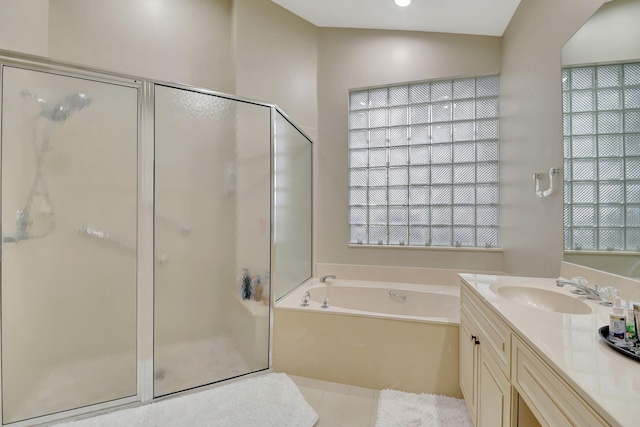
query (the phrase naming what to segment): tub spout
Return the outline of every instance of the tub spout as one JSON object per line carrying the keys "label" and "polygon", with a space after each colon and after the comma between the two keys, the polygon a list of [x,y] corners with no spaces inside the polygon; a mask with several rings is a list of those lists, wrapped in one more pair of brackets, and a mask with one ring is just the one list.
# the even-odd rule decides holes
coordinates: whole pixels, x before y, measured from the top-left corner
{"label": "tub spout", "polygon": [[321,276],[319,280],[320,280],[321,283],[326,283],[326,280],[329,279],[335,280],[336,279],[336,275],[324,275],[326,276]]}

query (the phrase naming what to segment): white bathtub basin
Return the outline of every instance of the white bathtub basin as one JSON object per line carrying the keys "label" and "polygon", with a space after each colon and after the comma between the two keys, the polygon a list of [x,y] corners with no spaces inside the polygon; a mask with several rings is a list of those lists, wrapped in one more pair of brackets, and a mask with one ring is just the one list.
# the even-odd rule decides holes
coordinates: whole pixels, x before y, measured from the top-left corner
{"label": "white bathtub basin", "polygon": [[[277,302],[276,308],[308,311],[319,313],[342,314],[350,316],[359,316],[442,324],[459,324],[460,308],[459,286],[424,284],[414,284],[395,282],[382,282],[355,280],[332,280],[324,284],[314,277],[288,295]],[[303,296],[308,291],[310,295],[309,305],[302,305]],[[325,296],[329,296],[329,308],[322,308]]]}
{"label": "white bathtub basin", "polygon": [[322,303],[325,295],[329,297],[329,302],[332,307],[338,307],[353,310],[388,314],[393,315],[444,318],[449,318],[459,310],[459,296],[422,291],[402,289],[394,287],[370,287],[342,285],[338,286],[329,285],[327,286],[313,287],[309,289],[312,301]]}

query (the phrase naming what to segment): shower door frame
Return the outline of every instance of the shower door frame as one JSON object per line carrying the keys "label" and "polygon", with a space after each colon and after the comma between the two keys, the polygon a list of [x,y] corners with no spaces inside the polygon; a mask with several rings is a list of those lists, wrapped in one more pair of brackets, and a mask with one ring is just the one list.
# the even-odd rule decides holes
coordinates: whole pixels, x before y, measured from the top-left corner
{"label": "shower door frame", "polygon": [[[135,395],[129,396],[94,404],[5,424],[3,418],[4,395],[0,395],[0,424],[20,427],[24,427],[78,417],[87,414],[139,403],[145,392],[143,379],[146,374],[142,368],[145,364],[140,363],[141,341],[140,325],[142,320],[139,313],[144,312],[144,302],[140,295],[141,285],[140,279],[146,277],[148,267],[139,261],[148,258],[149,248],[145,248],[141,235],[146,232],[148,227],[141,226],[145,209],[141,202],[141,194],[145,193],[146,188],[139,185],[144,181],[142,173],[149,161],[146,157],[147,146],[144,142],[149,137],[142,131],[144,122],[142,114],[144,109],[143,100],[148,90],[142,81],[121,74],[104,72],[85,67],[64,64],[33,56],[17,54],[0,50],[0,119],[3,111],[3,80],[5,67],[10,67],[28,71],[40,72],[59,76],[86,80],[136,89],[137,93],[137,181],[136,185],[137,201],[136,224],[136,344],[136,356],[137,386]],[[2,120],[0,120],[0,148],[2,145]],[[2,170],[2,153],[0,149],[0,178]],[[2,342],[0,338],[0,365],[2,361]],[[3,245],[0,243],[0,260],[3,258]],[[0,181],[0,213],[2,200],[1,196],[2,186]],[[0,315],[0,335],[2,330],[2,319]],[[0,369],[0,386],[2,383],[2,369]],[[153,247],[151,247],[151,256],[153,256]],[[0,313],[3,311],[0,303]]]}
{"label": "shower door frame", "polygon": [[[71,421],[97,413],[125,407],[136,407],[148,402],[161,400],[230,383],[234,381],[264,374],[272,371],[273,361],[273,334],[275,295],[273,283],[277,280],[277,273],[274,269],[276,252],[275,231],[275,202],[274,198],[275,184],[276,120],[278,112],[311,143],[311,171],[313,183],[313,141],[284,111],[274,104],[188,85],[152,79],[71,63],[0,49],[0,118],[2,117],[2,80],[5,66],[110,84],[135,88],[138,94],[137,119],[137,187],[136,256],[136,335],[137,391],[135,395],[6,424],[3,423],[3,397],[0,391],[0,425],[24,427],[61,421]],[[158,398],[153,398],[154,376],[154,316],[155,256],[154,239],[155,225],[154,221],[155,189],[155,85],[171,87],[269,108],[271,125],[270,140],[270,222],[270,253],[269,257],[271,276],[269,309],[268,363],[267,368]],[[0,213],[1,209],[1,182],[2,160],[0,151]],[[313,185],[311,191],[311,212],[313,225]],[[311,264],[313,261],[313,230],[311,236]],[[2,145],[2,121],[0,120],[0,148]],[[0,270],[2,267],[2,247],[0,243]],[[0,366],[2,361],[2,342],[0,338]],[[2,330],[1,303],[0,305],[0,335]],[[0,387],[2,383],[2,369],[0,369]]]}
{"label": "shower door frame", "polygon": [[[196,93],[268,108],[270,116],[270,141],[269,145],[270,165],[270,192],[269,196],[270,234],[270,249],[269,260],[272,284],[275,277],[274,271],[275,261],[275,206],[274,202],[275,178],[276,111],[280,112],[301,133],[310,141],[312,140],[276,105],[243,97],[223,93],[208,89],[177,83],[146,79],[145,83],[150,85],[148,98],[145,102],[147,114],[147,137],[151,136],[152,157],[155,152],[155,87],[159,86]],[[258,376],[272,371],[273,359],[273,322],[275,302],[274,287],[270,284],[269,302],[268,364],[266,368],[239,375],[225,379],[154,397],[154,362],[153,358],[145,367],[142,374],[149,382],[142,399],[142,403],[167,399],[184,394],[216,387],[254,376]],[[151,345],[151,351],[154,352],[154,319],[155,305],[150,306],[151,318],[146,321],[150,323]],[[152,184],[149,190],[155,204],[155,188]],[[155,182],[154,159],[151,163],[153,181]],[[155,227],[151,228],[151,238],[153,242]],[[154,209],[151,213],[151,221],[154,226]],[[154,267],[155,254],[152,253],[151,262]],[[154,301],[153,290],[151,290],[152,301]],[[153,268],[151,275],[155,274]],[[155,285],[155,279],[152,284]]]}

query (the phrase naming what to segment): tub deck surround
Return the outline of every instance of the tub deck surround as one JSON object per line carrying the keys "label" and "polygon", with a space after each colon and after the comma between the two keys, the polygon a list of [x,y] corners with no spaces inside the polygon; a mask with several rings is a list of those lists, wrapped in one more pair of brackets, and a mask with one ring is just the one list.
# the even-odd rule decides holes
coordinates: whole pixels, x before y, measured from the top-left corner
{"label": "tub deck surround", "polygon": [[317,263],[316,268],[315,277],[319,277],[331,274],[336,275],[339,280],[360,280],[382,282],[393,282],[419,284],[430,284],[447,285],[459,287],[459,273],[505,275],[501,270],[496,270],[488,271],[484,269],[471,269],[473,270],[458,268],[454,269],[421,267],[408,267],[380,265],[337,264],[332,263]]}
{"label": "tub deck surround", "polygon": [[[338,280],[320,284],[318,279],[312,279],[276,304],[274,315],[273,361],[274,371],[374,389],[392,388],[404,391],[441,394],[462,398],[458,382],[459,328],[459,286],[451,286]],[[397,308],[413,305],[416,300],[421,300],[415,305],[432,308],[432,312],[408,314]],[[309,307],[301,307],[301,298],[308,290],[312,296]],[[321,309],[326,290],[329,296],[331,308]],[[407,298],[405,300],[389,295],[389,289]],[[357,310],[354,304],[361,304],[367,311]],[[387,314],[373,310],[385,310],[386,303]],[[442,310],[447,305],[448,311]]]}
{"label": "tub deck surround", "polygon": [[[569,287],[558,288],[554,279],[465,274],[460,274],[464,286],[486,303],[487,307],[501,317],[523,341],[527,344],[605,420],[613,426],[637,426],[640,422],[640,363],[625,357],[611,349],[599,339],[598,328],[608,325],[611,308],[601,306],[595,301],[571,294]],[[537,288],[579,299],[593,309],[587,314],[569,314],[545,311],[514,302],[500,295],[499,288],[506,286],[517,286]]]}

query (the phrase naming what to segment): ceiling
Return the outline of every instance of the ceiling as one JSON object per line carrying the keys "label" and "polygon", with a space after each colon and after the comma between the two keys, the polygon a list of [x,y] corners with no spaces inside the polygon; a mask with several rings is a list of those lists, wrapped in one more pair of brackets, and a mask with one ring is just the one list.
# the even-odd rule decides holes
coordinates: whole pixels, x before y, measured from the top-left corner
{"label": "ceiling", "polygon": [[440,32],[497,36],[502,35],[521,0],[415,0],[407,7],[397,7],[393,0],[271,0],[318,27],[335,27]]}

